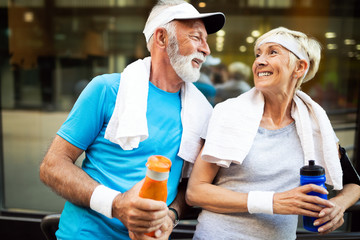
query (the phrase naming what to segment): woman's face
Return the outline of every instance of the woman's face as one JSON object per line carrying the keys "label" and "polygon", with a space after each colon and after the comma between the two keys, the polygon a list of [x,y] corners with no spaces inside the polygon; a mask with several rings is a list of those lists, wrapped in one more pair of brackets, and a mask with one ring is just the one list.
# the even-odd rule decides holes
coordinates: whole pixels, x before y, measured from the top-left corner
{"label": "woman's face", "polygon": [[295,86],[295,81],[292,81],[293,77],[294,66],[290,66],[290,62],[289,51],[277,43],[272,43],[270,42],[262,44],[257,50],[256,48],[255,57],[256,57],[252,67],[254,77],[254,81],[255,87],[259,90],[263,92],[270,92],[274,93],[281,92],[290,93]]}

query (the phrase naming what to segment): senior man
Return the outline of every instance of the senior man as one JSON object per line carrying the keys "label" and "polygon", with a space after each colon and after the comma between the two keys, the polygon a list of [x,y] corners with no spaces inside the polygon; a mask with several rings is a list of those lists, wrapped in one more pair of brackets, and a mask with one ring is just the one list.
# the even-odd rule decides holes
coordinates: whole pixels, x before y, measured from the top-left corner
{"label": "senior man", "polygon": [[[153,239],[143,233],[155,231],[157,239],[168,239],[174,224],[181,216],[184,205],[184,187],[180,180],[187,175],[187,171],[196,158],[202,146],[212,108],[205,98],[192,83],[198,79],[201,65],[210,51],[207,42],[207,35],[216,32],[222,28],[225,22],[225,17],[221,12],[201,14],[191,5],[183,1],[174,0],[158,2],[151,11],[143,31],[151,57],[139,60],[127,66],[122,73],[106,74],[94,78],[84,90],[75,104],[67,119],[58,132],[40,167],[40,179],[67,200],[60,220],[59,229],[56,234],[58,239],[141,239]],[[168,182],[168,194],[167,203],[153,200],[140,198],[138,194],[146,171],[145,163],[150,155],[163,155],[172,160],[172,166]],[[85,150],[85,158],[81,168],[76,166],[75,161]]]}

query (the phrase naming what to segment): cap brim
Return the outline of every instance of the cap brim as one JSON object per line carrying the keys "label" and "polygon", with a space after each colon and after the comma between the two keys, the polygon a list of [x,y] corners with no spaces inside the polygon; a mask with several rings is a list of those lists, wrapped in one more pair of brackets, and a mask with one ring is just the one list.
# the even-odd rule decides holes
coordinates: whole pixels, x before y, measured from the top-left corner
{"label": "cap brim", "polygon": [[196,19],[202,19],[204,23],[206,30],[208,34],[212,34],[218,31],[224,26],[225,22],[225,16],[224,14],[220,12],[215,12],[217,13],[207,13],[199,14],[198,16],[194,17],[182,17],[176,18],[173,20],[177,19],[177,20]]}
{"label": "cap brim", "polygon": [[224,14],[220,13],[216,13],[216,14],[206,17],[202,18],[203,21],[208,34],[212,34],[215,33],[220,30],[224,26],[225,22],[225,18]]}

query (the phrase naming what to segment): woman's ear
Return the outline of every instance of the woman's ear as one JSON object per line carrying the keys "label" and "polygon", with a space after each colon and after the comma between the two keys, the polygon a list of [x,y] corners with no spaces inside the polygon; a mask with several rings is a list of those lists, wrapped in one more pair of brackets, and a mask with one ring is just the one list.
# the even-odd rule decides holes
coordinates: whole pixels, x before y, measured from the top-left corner
{"label": "woman's ear", "polygon": [[305,73],[308,68],[309,67],[307,62],[304,60],[298,60],[296,66],[294,73],[299,78],[301,78]]}
{"label": "woman's ear", "polygon": [[153,38],[154,36],[154,42],[158,47],[165,48],[167,44],[168,35],[166,29],[164,28],[157,28],[154,33]]}

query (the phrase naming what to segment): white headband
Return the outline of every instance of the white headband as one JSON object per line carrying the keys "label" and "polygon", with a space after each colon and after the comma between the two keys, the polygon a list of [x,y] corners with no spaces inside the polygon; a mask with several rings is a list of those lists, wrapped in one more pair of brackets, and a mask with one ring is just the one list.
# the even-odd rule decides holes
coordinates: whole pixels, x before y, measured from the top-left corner
{"label": "white headband", "polygon": [[219,12],[211,13],[204,13],[202,14],[197,11],[191,4],[187,3],[181,3],[183,4],[176,5],[166,8],[158,15],[150,21],[147,22],[143,31],[147,43],[153,34],[156,28],[160,27],[176,19],[182,20],[189,19],[195,19],[208,18],[214,16],[214,18],[211,22],[210,18],[209,21],[204,21],[205,27],[209,34],[213,33],[221,29],[225,22],[225,18],[224,14]]}
{"label": "white headband", "polygon": [[284,47],[290,51],[297,57],[302,60],[306,61],[308,65],[304,75],[303,76],[303,80],[307,74],[308,71],[310,66],[310,61],[307,53],[295,39],[286,35],[283,35],[277,34],[268,37],[261,41],[257,46],[258,47],[265,43],[267,43],[271,42],[279,44]]}

